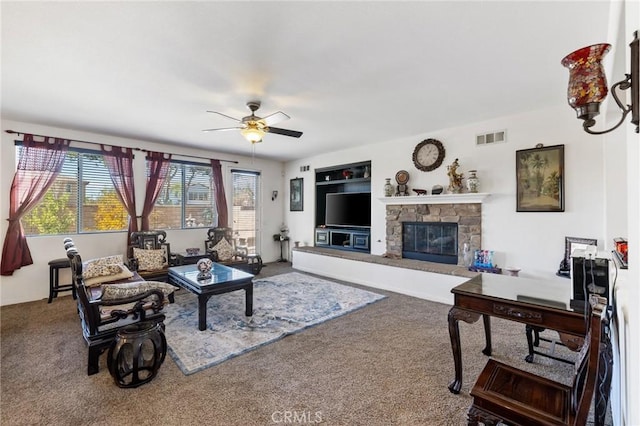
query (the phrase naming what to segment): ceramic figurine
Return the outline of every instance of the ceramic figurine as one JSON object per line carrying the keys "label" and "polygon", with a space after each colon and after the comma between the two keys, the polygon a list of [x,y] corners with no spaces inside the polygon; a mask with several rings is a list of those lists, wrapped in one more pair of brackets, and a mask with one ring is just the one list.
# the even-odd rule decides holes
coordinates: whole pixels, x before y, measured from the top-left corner
{"label": "ceramic figurine", "polygon": [[449,185],[448,189],[450,193],[456,194],[461,192],[462,188],[462,184],[463,174],[457,172],[459,165],[457,157],[452,164],[447,167],[449,179]]}

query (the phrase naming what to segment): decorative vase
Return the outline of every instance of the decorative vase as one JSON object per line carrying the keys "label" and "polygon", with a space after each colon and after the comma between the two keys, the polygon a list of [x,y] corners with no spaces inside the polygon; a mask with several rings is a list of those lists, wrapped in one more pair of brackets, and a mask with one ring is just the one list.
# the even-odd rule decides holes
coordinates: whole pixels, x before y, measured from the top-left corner
{"label": "decorative vase", "polygon": [[470,193],[477,193],[479,188],[479,180],[476,175],[477,171],[475,170],[470,170],[469,172],[470,176],[467,179],[467,188]]}
{"label": "decorative vase", "polygon": [[393,186],[390,182],[391,178],[385,178],[384,193],[385,197],[391,197],[393,194]]}
{"label": "decorative vase", "polygon": [[364,171],[363,177],[365,178],[369,178],[370,176],[370,168],[369,166],[365,166]]}
{"label": "decorative vase", "polygon": [[204,258],[197,261],[196,266],[199,272],[197,276],[197,280],[207,280],[213,276],[210,272],[214,263],[208,258]]}
{"label": "decorative vase", "polygon": [[599,114],[599,105],[607,95],[608,91],[605,73],[601,62],[603,58],[609,50],[611,46],[610,44],[596,44],[579,49],[573,52],[562,59],[561,64],[569,70],[569,81],[567,95],[569,105],[575,109],[579,119],[586,120],[592,119]]}
{"label": "decorative vase", "polygon": [[462,254],[464,266],[468,267],[472,265],[473,263],[473,256],[469,243],[464,243],[463,246],[463,256]]}

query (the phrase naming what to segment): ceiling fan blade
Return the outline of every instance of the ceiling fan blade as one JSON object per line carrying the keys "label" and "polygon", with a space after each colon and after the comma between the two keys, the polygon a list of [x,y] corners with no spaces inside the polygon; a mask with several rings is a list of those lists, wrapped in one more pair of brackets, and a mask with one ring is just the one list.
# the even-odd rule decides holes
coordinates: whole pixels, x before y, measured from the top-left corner
{"label": "ceiling fan blade", "polygon": [[241,120],[230,116],[216,111],[211,111],[207,110],[208,114],[209,113],[217,114],[226,118],[228,118],[235,121],[240,122],[241,122]]}
{"label": "ceiling fan blade", "polygon": [[266,123],[267,127],[268,126],[290,119],[290,116],[280,111],[279,111],[272,114],[266,116],[261,119]]}
{"label": "ceiling fan blade", "polygon": [[267,132],[277,134],[298,138],[302,136],[303,132],[278,128],[270,127],[268,127]]}
{"label": "ceiling fan blade", "polygon": [[203,132],[222,131],[226,131],[243,129],[243,127],[230,127],[228,128],[220,128],[206,129],[202,130]]}

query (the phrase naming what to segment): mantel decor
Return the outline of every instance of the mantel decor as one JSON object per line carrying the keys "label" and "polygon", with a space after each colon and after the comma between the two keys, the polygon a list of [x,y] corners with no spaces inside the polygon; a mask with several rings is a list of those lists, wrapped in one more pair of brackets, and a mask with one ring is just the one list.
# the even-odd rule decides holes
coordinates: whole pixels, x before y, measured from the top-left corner
{"label": "mantel decor", "polygon": [[402,196],[378,198],[383,204],[388,205],[435,204],[464,204],[481,203],[491,194],[487,193],[464,193],[460,194],[423,195],[411,196]]}
{"label": "mantel decor", "polygon": [[564,212],[564,145],[557,145],[546,147],[539,144],[536,148],[516,151],[517,212]]}
{"label": "mantel decor", "polygon": [[303,178],[295,178],[290,180],[290,211],[303,211]]}

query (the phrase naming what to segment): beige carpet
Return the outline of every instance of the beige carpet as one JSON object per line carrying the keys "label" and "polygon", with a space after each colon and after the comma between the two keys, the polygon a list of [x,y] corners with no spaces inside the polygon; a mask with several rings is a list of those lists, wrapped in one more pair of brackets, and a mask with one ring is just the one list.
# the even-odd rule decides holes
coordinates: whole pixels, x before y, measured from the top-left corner
{"label": "beige carpet", "polygon": [[[375,289],[389,297],[367,307],[311,328],[189,376],[183,374],[169,356],[153,381],[136,389],[121,389],[115,386],[105,364],[105,354],[101,358],[101,372],[87,377],[87,348],[82,336],[74,302],[70,297],[60,297],[48,305],[45,300],[0,308],[1,327],[0,424],[5,425],[192,425],[281,425],[286,418],[330,425],[463,425],[470,400],[468,391],[487,358],[480,352],[483,346],[482,324],[461,324],[464,371],[464,384],[460,395],[452,395],[446,387],[453,376],[453,364],[447,326],[449,306]],[[523,362],[526,349],[524,326],[508,321],[492,320],[494,356],[553,378],[568,380],[572,371],[569,365],[539,357],[532,366]],[[260,276],[291,272],[290,264],[268,264]]]}

